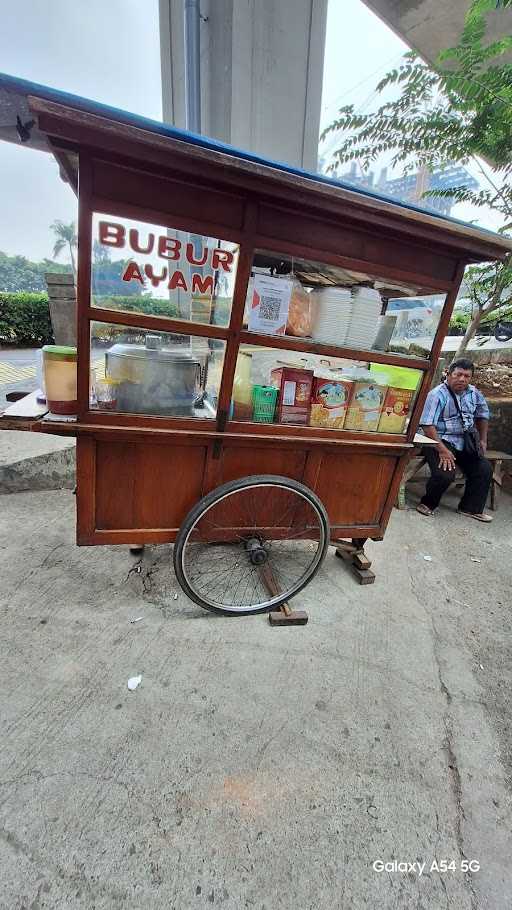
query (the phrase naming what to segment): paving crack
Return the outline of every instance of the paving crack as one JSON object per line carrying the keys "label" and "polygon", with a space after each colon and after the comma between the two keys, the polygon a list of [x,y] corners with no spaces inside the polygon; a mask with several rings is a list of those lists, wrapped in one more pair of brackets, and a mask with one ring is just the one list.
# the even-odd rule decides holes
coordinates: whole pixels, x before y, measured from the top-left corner
{"label": "paving crack", "polygon": [[[445,702],[445,708],[443,715],[444,739],[441,745],[446,758],[449,775],[450,786],[455,812],[455,835],[460,861],[468,862],[464,847],[463,824],[466,820],[463,804],[462,783],[454,742],[453,720],[451,712],[453,697],[443,677],[442,660],[440,652],[442,645],[442,640],[439,634],[434,617],[429,609],[421,587],[417,582],[408,559],[407,563],[412,593],[430,620],[432,632],[432,649],[438,677],[439,687]],[[464,875],[471,903],[471,910],[478,910],[478,900],[471,872],[468,868]],[[439,820],[436,812],[437,830],[439,834]],[[440,880],[446,894],[446,888],[441,875]]]}
{"label": "paving crack", "polygon": [[142,558],[138,559],[130,568],[125,578],[125,583],[127,582],[132,574],[140,575],[142,571]]}

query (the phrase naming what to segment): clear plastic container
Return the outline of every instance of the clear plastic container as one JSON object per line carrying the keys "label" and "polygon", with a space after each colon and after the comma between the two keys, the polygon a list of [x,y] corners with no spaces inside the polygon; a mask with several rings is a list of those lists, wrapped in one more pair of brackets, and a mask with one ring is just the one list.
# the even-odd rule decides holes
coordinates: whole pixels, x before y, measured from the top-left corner
{"label": "clear plastic container", "polygon": [[251,420],[253,413],[253,386],[251,373],[252,361],[251,354],[240,351],[238,357],[232,393],[233,405],[233,420]]}
{"label": "clear plastic container", "polygon": [[36,351],[36,380],[37,386],[36,399],[38,403],[46,404],[46,396],[43,371],[43,353],[41,348]]}

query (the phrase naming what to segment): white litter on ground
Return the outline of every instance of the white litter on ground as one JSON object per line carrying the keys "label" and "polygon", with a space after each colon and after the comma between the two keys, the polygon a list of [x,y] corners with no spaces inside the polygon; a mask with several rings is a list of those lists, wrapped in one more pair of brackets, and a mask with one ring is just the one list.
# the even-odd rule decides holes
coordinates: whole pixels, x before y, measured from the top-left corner
{"label": "white litter on ground", "polygon": [[138,675],[130,678],[129,677],[127,685],[129,690],[132,691],[136,689],[140,684],[142,680],[142,676]]}
{"label": "white litter on ground", "polygon": [[130,620],[130,624],[132,624],[140,622],[143,618],[144,617],[140,616],[134,619]]}

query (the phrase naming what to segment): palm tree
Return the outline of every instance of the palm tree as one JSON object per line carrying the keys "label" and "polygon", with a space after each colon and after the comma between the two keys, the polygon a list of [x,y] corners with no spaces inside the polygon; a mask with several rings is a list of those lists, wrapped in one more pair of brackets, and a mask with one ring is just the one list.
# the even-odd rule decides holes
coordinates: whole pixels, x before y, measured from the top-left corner
{"label": "palm tree", "polygon": [[53,251],[53,258],[56,259],[65,248],[68,247],[70,255],[73,274],[76,282],[76,268],[74,252],[77,248],[78,242],[75,223],[64,224],[61,220],[57,220],[50,226],[56,236],[56,240]]}

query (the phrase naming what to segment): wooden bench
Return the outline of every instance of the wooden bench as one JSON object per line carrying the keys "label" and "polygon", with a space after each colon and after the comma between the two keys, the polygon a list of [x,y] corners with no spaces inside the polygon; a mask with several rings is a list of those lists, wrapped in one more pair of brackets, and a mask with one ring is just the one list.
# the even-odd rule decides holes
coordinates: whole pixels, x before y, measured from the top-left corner
{"label": "wooden bench", "polygon": [[[504,474],[509,473],[506,469],[512,461],[512,455],[507,453],[494,450],[487,450],[486,457],[491,463],[493,470],[492,480],[490,490],[490,509],[496,511]],[[411,458],[404,472],[397,499],[397,508],[405,510],[405,488],[408,483],[425,483],[427,476],[419,477],[417,476],[423,467],[427,465],[426,459],[420,454]],[[465,479],[461,471],[457,467],[455,481],[455,486],[464,485]]]}

